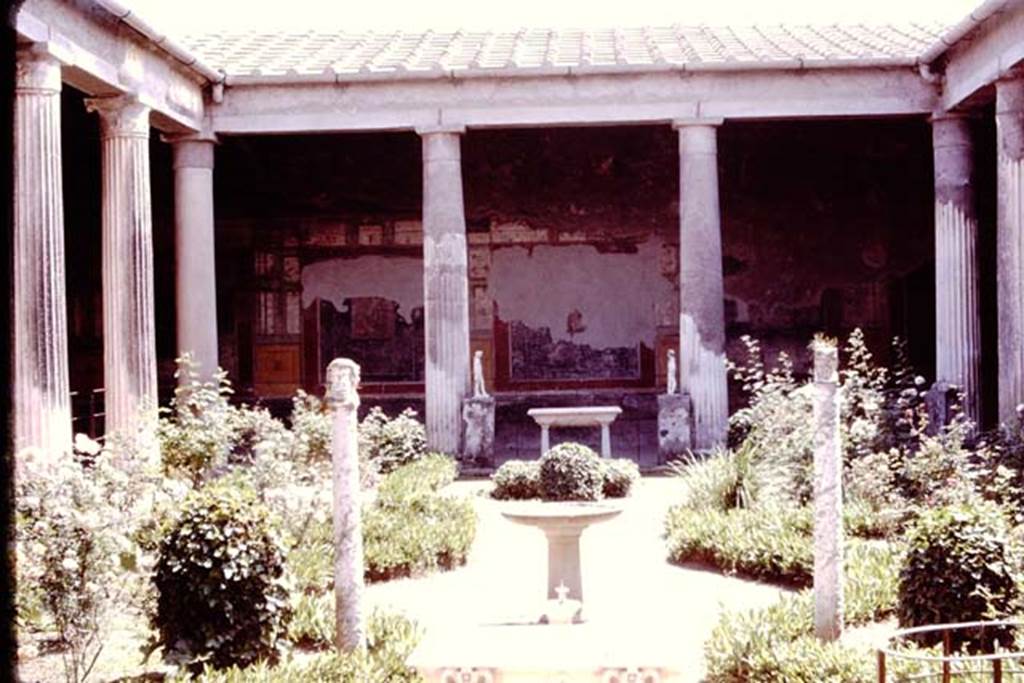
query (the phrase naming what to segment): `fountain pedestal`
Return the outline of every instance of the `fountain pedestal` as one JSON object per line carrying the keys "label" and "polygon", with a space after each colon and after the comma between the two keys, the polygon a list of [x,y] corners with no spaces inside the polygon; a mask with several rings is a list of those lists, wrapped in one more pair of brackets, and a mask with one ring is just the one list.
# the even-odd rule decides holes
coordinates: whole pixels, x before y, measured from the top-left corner
{"label": "fountain pedestal", "polygon": [[590,525],[609,520],[620,514],[623,508],[616,504],[596,502],[533,502],[516,505],[513,509],[502,510],[503,516],[516,523],[535,527],[544,532],[548,543],[547,599],[540,621],[544,623],[566,623],[566,610],[574,607],[571,621],[578,623],[583,621],[583,586],[579,542],[583,531]]}

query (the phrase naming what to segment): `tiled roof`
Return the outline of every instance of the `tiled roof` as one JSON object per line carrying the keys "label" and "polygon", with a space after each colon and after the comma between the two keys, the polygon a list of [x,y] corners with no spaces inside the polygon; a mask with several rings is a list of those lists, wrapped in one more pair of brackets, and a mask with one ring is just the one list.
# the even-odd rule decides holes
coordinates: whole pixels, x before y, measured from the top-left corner
{"label": "tiled roof", "polygon": [[516,31],[478,32],[471,31],[377,32],[354,33],[317,31],[264,33],[254,32],[220,32],[188,36],[182,42],[202,60],[232,77],[316,76],[345,79],[447,76],[614,70],[783,68],[797,66],[910,64],[939,39],[946,25],[916,23],[884,25],[787,25],[734,27],[680,26],[598,30],[527,29]]}

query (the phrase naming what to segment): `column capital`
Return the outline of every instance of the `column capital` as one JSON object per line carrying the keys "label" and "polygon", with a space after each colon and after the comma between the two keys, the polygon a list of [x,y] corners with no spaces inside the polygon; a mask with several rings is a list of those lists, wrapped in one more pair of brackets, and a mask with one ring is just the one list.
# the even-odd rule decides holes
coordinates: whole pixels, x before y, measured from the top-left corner
{"label": "column capital", "polygon": [[101,138],[128,137],[149,138],[149,118],[150,108],[140,102],[133,95],[118,95],[106,97],[89,98],[85,100],[87,110],[99,114],[101,122]]}
{"label": "column capital", "polygon": [[62,87],[61,76],[61,63],[50,52],[45,44],[39,43],[35,43],[18,47],[16,58],[16,72],[15,87],[17,93],[29,92],[46,93],[59,93]]}
{"label": "column capital", "polygon": [[173,163],[174,169],[185,168],[207,168],[212,169],[214,165],[214,146],[220,143],[215,134],[209,133],[187,133],[183,134],[161,134],[161,140],[172,145]]}
{"label": "column capital", "polygon": [[416,126],[415,131],[418,135],[423,136],[440,133],[461,135],[466,132],[466,128],[464,124],[454,123],[438,123],[428,125]]}
{"label": "column capital", "polygon": [[724,123],[724,119],[719,117],[718,118],[706,117],[685,117],[672,120],[671,125],[674,130],[679,130],[692,127],[714,127],[716,128]]}

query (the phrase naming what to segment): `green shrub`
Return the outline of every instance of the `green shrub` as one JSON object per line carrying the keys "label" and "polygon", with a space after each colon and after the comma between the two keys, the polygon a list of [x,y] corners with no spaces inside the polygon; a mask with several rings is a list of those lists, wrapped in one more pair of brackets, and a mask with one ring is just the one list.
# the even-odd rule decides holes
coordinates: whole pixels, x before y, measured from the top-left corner
{"label": "green shrub", "polygon": [[577,443],[563,443],[552,448],[540,458],[538,466],[541,495],[544,500],[561,501],[573,500],[582,501],[593,501],[603,498],[604,472],[601,460],[592,449]]}
{"label": "green shrub", "polygon": [[602,460],[604,470],[603,495],[608,498],[622,498],[629,495],[633,486],[640,478],[640,472],[636,463],[629,459],[620,459]]}
{"label": "green shrub", "polygon": [[540,497],[539,470],[539,460],[509,460],[501,465],[491,477],[495,485],[490,495],[494,498],[505,500],[520,500]]}
{"label": "green shrub", "polygon": [[[172,683],[185,683],[190,680],[196,683],[294,683],[298,681],[321,681],[329,683],[416,683],[424,679],[405,663],[421,637],[420,629],[411,621],[399,615],[381,613],[374,611],[367,622],[367,651],[344,655],[332,650],[308,658],[286,660],[274,667],[262,661],[245,668],[233,667],[219,671],[208,667],[197,677],[180,676],[171,678]],[[333,640],[333,599],[330,620],[330,633]]]}
{"label": "green shrub", "polygon": [[417,460],[426,453],[426,442],[424,425],[416,419],[416,412],[411,409],[407,409],[393,419],[388,417],[380,407],[373,407],[359,425],[359,434],[360,452],[365,451],[369,458],[376,463],[378,471],[382,474],[388,474],[401,465]]}
{"label": "green shrub", "polygon": [[670,561],[716,567],[730,573],[802,587],[810,585],[813,571],[813,555],[811,538],[808,532],[810,517],[806,510],[791,510],[783,508],[749,509],[735,509],[724,512],[713,509],[698,511],[679,506],[670,510],[666,525]]}
{"label": "green shrub", "polygon": [[745,443],[733,450],[717,448],[706,458],[691,455],[671,466],[673,474],[677,476],[683,490],[681,505],[696,510],[706,509],[725,510],[741,507],[749,507],[758,497],[758,487],[751,460],[754,445]]}
{"label": "green shrub", "polygon": [[[908,535],[908,551],[900,574],[898,614],[900,625],[904,627],[1005,618],[1015,610],[1018,596],[1006,522],[1000,509],[992,504],[977,502],[971,505],[960,505],[928,510],[921,513]],[[937,634],[922,634],[921,643],[934,644]],[[954,645],[976,645],[963,636]],[[1001,642],[1010,642],[1008,635],[1002,633]]]}
{"label": "green shrub", "polygon": [[226,477],[192,492],[186,499],[178,516],[159,543],[158,558],[153,578],[158,600],[151,620],[157,633],[154,644],[162,646],[165,660],[190,665],[206,662],[216,668],[238,665],[244,666],[261,659],[275,660],[291,614],[284,574],[284,557],[279,541],[269,522],[267,511],[258,501],[254,493],[234,478]]}
{"label": "green shrub", "polygon": [[401,466],[382,479],[378,486],[378,500],[384,504],[422,494],[436,492],[453,482],[457,476],[458,466],[453,457],[440,453],[429,453],[420,459]]}
{"label": "green shrub", "polygon": [[363,512],[364,547],[367,581],[379,581],[419,574],[437,569],[448,569],[464,563],[475,535],[476,517],[470,501],[436,494],[427,494],[368,506]]}
{"label": "green shrub", "polygon": [[476,531],[476,515],[470,500],[437,494],[438,490],[452,481],[455,475],[455,463],[450,457],[440,454],[431,454],[419,461],[404,465],[386,476],[379,485],[377,498],[363,509],[363,526],[366,578],[372,582],[418,574],[439,568],[448,569],[465,562]]}

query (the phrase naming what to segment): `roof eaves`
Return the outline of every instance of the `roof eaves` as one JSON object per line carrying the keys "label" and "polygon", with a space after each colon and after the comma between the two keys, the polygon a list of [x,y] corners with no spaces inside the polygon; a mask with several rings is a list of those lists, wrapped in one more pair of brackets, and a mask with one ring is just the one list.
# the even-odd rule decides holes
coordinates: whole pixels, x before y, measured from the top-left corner
{"label": "roof eaves", "polygon": [[224,83],[226,75],[223,71],[214,69],[207,65],[194,54],[161,32],[157,30],[131,10],[115,0],[91,0],[94,4],[114,17],[120,22],[124,23],[139,33],[156,47],[162,50],[179,62],[213,84]]}
{"label": "roof eaves", "polygon": [[929,64],[941,56],[961,39],[990,17],[1005,8],[1012,0],[987,0],[982,4],[974,9],[969,15],[940,35],[938,39],[918,57],[918,63]]}

